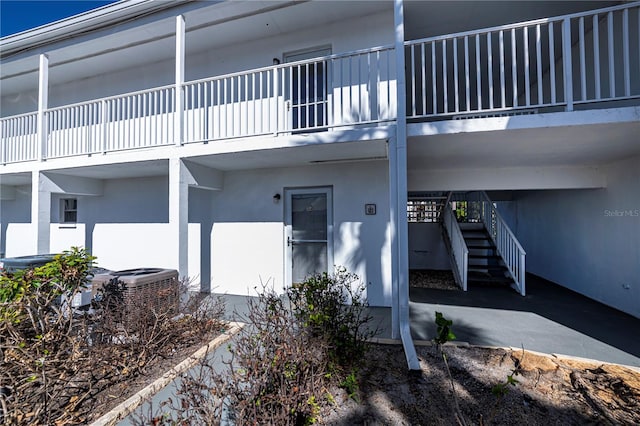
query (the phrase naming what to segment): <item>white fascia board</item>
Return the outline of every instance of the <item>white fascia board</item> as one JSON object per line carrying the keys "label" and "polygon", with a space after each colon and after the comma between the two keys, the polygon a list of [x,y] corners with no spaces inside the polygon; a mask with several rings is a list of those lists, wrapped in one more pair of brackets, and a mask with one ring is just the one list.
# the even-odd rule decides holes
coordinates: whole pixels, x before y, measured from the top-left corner
{"label": "white fascia board", "polygon": [[77,34],[88,30],[114,24],[121,21],[129,19],[133,16],[169,8],[173,8],[181,4],[188,3],[193,0],[178,0],[169,2],[152,0],[125,0],[111,4],[32,29],[0,38],[0,54],[4,56],[42,44],[48,44]]}

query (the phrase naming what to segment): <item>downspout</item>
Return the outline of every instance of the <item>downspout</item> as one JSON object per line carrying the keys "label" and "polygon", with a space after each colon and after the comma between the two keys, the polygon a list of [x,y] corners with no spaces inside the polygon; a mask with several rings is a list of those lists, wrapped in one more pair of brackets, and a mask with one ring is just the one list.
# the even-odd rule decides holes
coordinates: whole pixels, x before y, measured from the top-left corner
{"label": "downspout", "polygon": [[404,45],[404,23],[403,0],[394,0],[394,16],[395,34],[397,109],[396,133],[395,142],[391,147],[390,161],[391,165],[390,170],[395,173],[395,184],[392,188],[392,192],[395,192],[392,202],[394,206],[395,222],[395,244],[397,264],[393,280],[397,290],[397,300],[394,300],[394,306],[397,310],[397,318],[399,325],[399,331],[408,365],[409,370],[420,370],[420,365],[412,339],[410,329],[409,306],[408,257],[408,229],[406,208],[407,204],[407,138],[405,64]]}

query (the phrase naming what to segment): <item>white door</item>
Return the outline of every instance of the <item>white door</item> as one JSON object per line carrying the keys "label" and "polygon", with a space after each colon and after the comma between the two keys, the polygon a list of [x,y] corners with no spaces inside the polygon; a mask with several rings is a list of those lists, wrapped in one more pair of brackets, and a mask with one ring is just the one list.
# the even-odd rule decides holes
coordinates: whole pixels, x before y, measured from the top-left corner
{"label": "white door", "polygon": [[332,193],[331,188],[302,188],[285,190],[285,230],[286,234],[285,251],[287,284],[300,283],[308,276],[314,273],[329,272],[333,267],[332,233],[333,229],[332,206]]}

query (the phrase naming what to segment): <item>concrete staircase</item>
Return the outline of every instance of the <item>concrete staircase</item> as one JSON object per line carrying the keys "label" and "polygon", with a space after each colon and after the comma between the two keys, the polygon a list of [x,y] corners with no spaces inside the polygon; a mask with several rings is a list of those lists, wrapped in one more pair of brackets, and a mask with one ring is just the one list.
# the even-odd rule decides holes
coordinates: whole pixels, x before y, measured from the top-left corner
{"label": "concrete staircase", "polygon": [[459,223],[460,228],[467,247],[469,251],[468,258],[468,267],[467,284],[472,285],[495,286],[510,286],[514,283],[513,279],[509,276],[508,270],[498,253],[491,237],[482,223]]}

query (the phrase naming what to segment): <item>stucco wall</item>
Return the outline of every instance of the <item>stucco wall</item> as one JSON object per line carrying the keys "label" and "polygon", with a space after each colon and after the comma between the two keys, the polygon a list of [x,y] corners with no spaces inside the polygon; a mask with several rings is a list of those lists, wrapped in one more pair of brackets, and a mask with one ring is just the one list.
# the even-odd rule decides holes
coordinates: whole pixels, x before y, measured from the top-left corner
{"label": "stucco wall", "polygon": [[7,244],[11,240],[7,235],[20,235],[21,231],[25,231],[25,227],[30,226],[31,210],[31,185],[15,186],[15,196],[13,200],[0,200],[0,253],[4,253],[6,257],[18,256],[24,254],[32,254],[31,243],[36,240],[31,239],[24,235],[20,238],[26,240],[20,244]]}
{"label": "stucco wall", "polygon": [[451,270],[451,266],[450,262],[443,239],[439,223],[409,223],[408,228],[409,236],[408,241],[409,269],[415,269]]}
{"label": "stucco wall", "polygon": [[502,209],[527,253],[527,271],[538,275],[640,318],[640,156],[607,166],[607,189],[595,190],[536,191],[518,194],[509,207]]}
{"label": "stucco wall", "polygon": [[[202,289],[235,294],[252,294],[255,286],[269,281],[277,291],[282,291],[285,283],[284,189],[301,187],[331,187],[333,196],[334,264],[357,274],[368,285],[367,296],[371,305],[386,306],[391,305],[391,284],[388,169],[387,161],[376,161],[288,168],[225,172],[224,187],[220,192],[189,188],[189,276],[202,284]],[[131,179],[105,179],[103,196],[78,196],[78,224],[59,224],[60,199],[74,195],[52,194],[50,251],[59,252],[74,245],[87,247],[97,258],[100,266],[116,270],[138,267],[160,267],[177,268],[177,252],[168,215],[168,176],[159,176]],[[3,201],[3,211],[16,211],[6,215],[7,256],[33,254],[33,225],[19,222],[30,216],[30,196],[25,194],[24,199]],[[365,204],[376,203],[377,215],[365,215]],[[274,203],[273,196],[276,192],[284,196],[279,203]]]}
{"label": "stucco wall", "polygon": [[[300,168],[290,168],[229,172],[225,173],[224,190],[213,195],[214,222],[212,236],[212,284],[214,291],[236,294],[253,293],[253,288],[269,281],[277,291],[282,291],[285,277],[284,198],[277,204],[272,200],[275,193],[284,194],[284,188],[330,186],[333,192],[334,244],[334,263],[358,274],[363,281],[369,284],[368,297],[370,304],[388,306],[391,302],[388,182],[388,169],[385,161],[332,165],[318,165]],[[373,216],[364,215],[366,203],[377,203],[377,214]]]}

